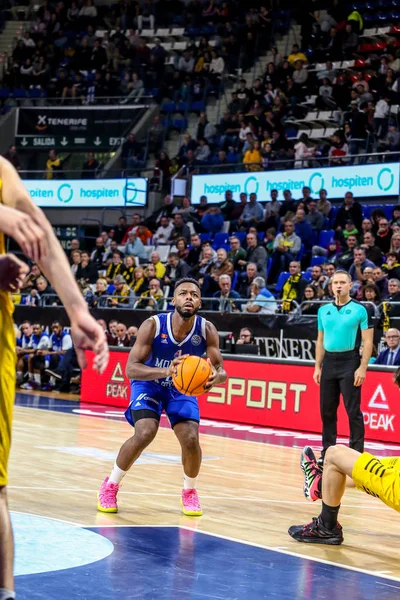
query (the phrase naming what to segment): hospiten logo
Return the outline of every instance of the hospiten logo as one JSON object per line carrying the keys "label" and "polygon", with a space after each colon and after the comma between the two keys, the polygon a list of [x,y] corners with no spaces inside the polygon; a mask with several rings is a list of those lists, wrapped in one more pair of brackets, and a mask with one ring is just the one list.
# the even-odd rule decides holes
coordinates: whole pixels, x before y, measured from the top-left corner
{"label": "hospiten logo", "polygon": [[73,191],[71,185],[65,183],[61,185],[60,185],[57,191],[57,197],[60,202],[64,203],[68,203],[72,200],[73,196]]}
{"label": "hospiten logo", "polygon": [[377,178],[377,184],[380,190],[386,192],[390,190],[394,183],[394,175],[390,167],[383,167],[379,172]]}
{"label": "hospiten logo", "polygon": [[252,176],[247,178],[244,185],[244,191],[248,196],[252,193],[258,194],[259,184],[259,183],[256,177]]}

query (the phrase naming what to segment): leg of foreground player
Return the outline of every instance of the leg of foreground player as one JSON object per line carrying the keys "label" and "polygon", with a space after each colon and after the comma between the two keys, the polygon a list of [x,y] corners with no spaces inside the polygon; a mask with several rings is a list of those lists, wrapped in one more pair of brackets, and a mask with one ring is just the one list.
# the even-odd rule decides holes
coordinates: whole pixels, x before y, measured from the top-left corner
{"label": "leg of foreground player", "polygon": [[192,516],[202,516],[202,511],[196,489],[196,480],[200,470],[202,455],[199,439],[199,426],[197,422],[188,420],[177,423],[174,427],[174,431],[180,443],[182,450],[182,461],[184,472],[184,486],[181,499],[182,509],[185,515]]}
{"label": "leg of foreground player", "polygon": [[13,568],[14,548],[13,537],[9,512],[8,513],[7,495],[6,488],[1,486],[0,491],[0,600],[7,600],[15,597],[12,591],[14,588]]}
{"label": "leg of foreground player", "polygon": [[102,512],[118,512],[117,497],[120,482],[126,473],[148,445],[153,441],[158,431],[159,423],[157,419],[147,418],[138,420],[135,424],[135,434],[123,444],[119,452],[110,477],[106,477],[101,486],[98,495],[98,510]]}
{"label": "leg of foreground player", "polygon": [[356,451],[344,446],[332,446],[327,449],[325,456],[324,467],[322,479],[322,510],[319,517],[313,519],[311,523],[303,526],[293,526],[289,528],[289,535],[298,541],[323,544],[338,545],[343,542],[343,536],[342,529],[337,520],[341,499],[344,493],[346,485],[346,475],[352,477],[353,468],[357,460],[361,455]]}

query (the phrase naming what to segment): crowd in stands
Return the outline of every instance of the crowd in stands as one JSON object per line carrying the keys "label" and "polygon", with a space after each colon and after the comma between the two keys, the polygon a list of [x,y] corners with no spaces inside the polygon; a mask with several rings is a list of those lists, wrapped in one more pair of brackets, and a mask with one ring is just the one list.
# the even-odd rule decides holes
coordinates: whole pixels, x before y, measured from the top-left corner
{"label": "crowd in stands", "polygon": [[[239,64],[244,68],[251,67],[256,56],[259,41],[264,48],[270,36],[271,17],[269,9],[254,2],[245,6],[237,0],[204,2],[197,0],[186,2],[179,0],[156,2],[152,0],[121,0],[110,5],[97,5],[91,0],[73,0],[69,2],[44,0],[36,7],[33,25],[17,43],[7,62],[2,84],[9,89],[37,89],[49,98],[57,98],[65,102],[78,100],[86,104],[107,102],[106,98],[118,97],[121,103],[137,102],[145,95],[155,90],[153,96],[159,100],[165,97],[177,102],[202,98],[205,87],[209,84],[218,88],[224,71],[232,72]],[[186,42],[165,43],[155,33],[168,31],[175,28],[177,40],[185,35]]]}
{"label": "crowd in stands", "polygon": [[[323,188],[316,198],[311,197],[310,188],[304,186],[301,198],[293,199],[290,190],[285,190],[280,200],[276,190],[271,190],[271,199],[263,207],[254,193],[235,199],[228,189],[221,205],[208,205],[206,196],[196,208],[186,196],[180,206],[169,196],[165,197],[162,206],[145,219],[134,213],[128,221],[123,215],[113,229],[101,233],[93,247],[87,247],[88,240],[72,239],[68,253],[72,271],[90,307],[156,310],[167,310],[176,280],[186,276],[194,277],[201,285],[204,309],[226,312],[260,312],[264,314],[289,313],[306,301],[304,311],[315,315],[319,301],[332,299],[329,280],[336,269],[346,269],[354,280],[352,293],[355,298],[379,306],[383,316],[400,314],[400,309],[384,302],[400,290],[400,206],[367,208],[360,205],[350,191],[346,193],[341,206],[332,206]],[[14,295],[14,303],[29,306],[57,306],[61,301],[34,263],[25,280],[20,294]]]}
{"label": "crowd in stands", "polygon": [[[390,318],[400,316],[400,206],[363,206],[347,191],[341,206],[332,206],[323,189],[315,200],[306,186],[300,199],[293,199],[287,189],[280,200],[276,190],[271,190],[271,199],[263,207],[254,194],[235,199],[229,189],[220,205],[208,206],[206,197],[195,209],[187,197],[179,207],[169,195],[165,197],[162,206],[145,219],[135,213],[128,220],[122,215],[114,227],[97,237],[94,247],[87,247],[88,239],[73,239],[67,252],[72,271],[91,309],[118,309],[158,311],[168,310],[175,282],[182,277],[191,276],[200,283],[204,310],[226,313],[257,313],[261,315],[287,314],[301,311],[302,316],[315,316],[322,301],[333,301],[330,280],[337,269],[347,270],[353,279],[352,297],[368,304],[386,332],[390,328]],[[73,371],[79,371],[70,336],[57,321],[48,333],[39,323],[24,322],[18,335],[18,381],[25,389],[70,389],[71,384],[80,384]],[[60,300],[36,264],[32,264],[20,293],[13,296],[15,304],[37,307],[60,306]],[[102,322],[110,345],[130,347],[134,342],[137,328],[128,324],[129,316],[119,321]]]}
{"label": "crowd in stands", "polygon": [[[251,171],[288,168],[289,164],[299,167],[348,165],[366,160],[355,155],[373,152],[381,155],[380,160],[395,160],[400,150],[400,134],[397,117],[400,100],[400,12],[385,5],[386,11],[371,20],[368,7],[358,3],[357,10],[342,2],[324,2],[324,10],[316,10],[313,5],[305,23],[300,15],[302,39],[293,46],[287,56],[281,55],[276,47],[271,47],[274,13],[270,8],[253,3],[248,7],[237,1],[182,2],[174,0],[164,3],[145,0],[134,2],[122,0],[106,11],[89,1],[67,3],[42,0],[33,27],[18,42],[8,61],[3,78],[3,87],[36,89],[63,102],[104,103],[118,96],[120,103],[137,102],[145,95],[152,94],[167,118],[156,116],[150,134],[150,150],[158,155],[157,172],[163,172],[165,184],[179,167],[185,166],[188,174],[215,165],[223,172],[246,169]],[[227,109],[217,123],[209,122],[203,99],[210,93],[228,92],[226,75],[251,68],[258,56],[268,49],[265,72],[250,83],[240,77],[233,87]],[[168,116],[176,111],[184,113],[199,100],[199,120],[193,136],[186,132],[177,156],[168,156],[163,147],[170,124]],[[124,144],[122,158],[124,168],[139,168],[145,160],[143,144],[130,137]],[[173,49],[158,37],[142,36],[143,30],[176,26],[187,41]],[[365,20],[368,26],[387,27],[370,43],[363,36],[366,27]],[[95,171],[93,156],[85,172]]]}
{"label": "crowd in stands", "polygon": [[[381,153],[380,160],[396,160],[400,147],[400,133],[398,125],[398,114],[400,99],[400,11],[392,10],[376,19],[376,27],[388,26],[372,44],[363,43],[364,17],[369,15],[370,7],[365,7],[365,15],[340,2],[328,2],[323,5],[329,10],[320,11],[311,6],[311,14],[305,9],[307,23],[303,23],[301,44],[294,44],[289,54],[283,57],[275,46],[268,51],[265,72],[250,85],[243,78],[233,91],[227,109],[218,123],[209,123],[206,114],[200,115],[197,130],[192,140],[185,139],[179,157],[181,164],[185,164],[189,173],[208,165],[218,165],[223,172],[247,169],[251,171],[319,166],[323,165],[338,166],[366,161],[363,157],[355,158],[357,154]],[[388,152],[396,155],[387,158]]]}

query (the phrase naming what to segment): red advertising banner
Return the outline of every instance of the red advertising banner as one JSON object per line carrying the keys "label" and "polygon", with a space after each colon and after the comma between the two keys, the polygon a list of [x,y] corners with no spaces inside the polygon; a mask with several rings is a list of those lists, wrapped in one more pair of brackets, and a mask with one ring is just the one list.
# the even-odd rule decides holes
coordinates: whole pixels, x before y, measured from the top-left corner
{"label": "red advertising banner", "polygon": [[[225,360],[224,364],[229,377],[224,385],[216,386],[210,393],[199,398],[200,408],[202,418],[245,424],[320,433],[321,425],[319,410],[319,389],[312,379],[313,371],[312,366],[255,362],[250,360],[234,361]],[[398,443],[400,439],[400,391],[393,383],[393,373],[369,370],[362,391],[362,407],[366,429],[366,439]],[[126,408],[129,402],[130,391],[129,382],[124,375],[128,353],[111,351],[109,364],[105,373],[100,376],[90,368],[92,357],[88,352],[89,368],[84,371],[82,378],[81,398],[83,402],[102,404]],[[343,436],[348,435],[348,421],[342,402],[338,414],[338,435]]]}

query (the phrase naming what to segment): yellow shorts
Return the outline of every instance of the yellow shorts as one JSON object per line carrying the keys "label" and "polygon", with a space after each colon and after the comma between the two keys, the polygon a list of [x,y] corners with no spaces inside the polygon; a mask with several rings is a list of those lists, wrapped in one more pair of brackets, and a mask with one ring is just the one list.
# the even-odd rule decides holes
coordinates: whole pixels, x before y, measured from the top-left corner
{"label": "yellow shorts", "polygon": [[390,457],[379,459],[365,451],[357,460],[354,465],[352,475],[356,488],[370,495],[378,498],[387,505],[400,513],[400,457]]}
{"label": "yellow shorts", "polygon": [[5,297],[4,293],[0,292],[0,487],[7,485],[7,466],[11,443],[12,415],[15,396],[16,359],[14,325],[8,298]]}

